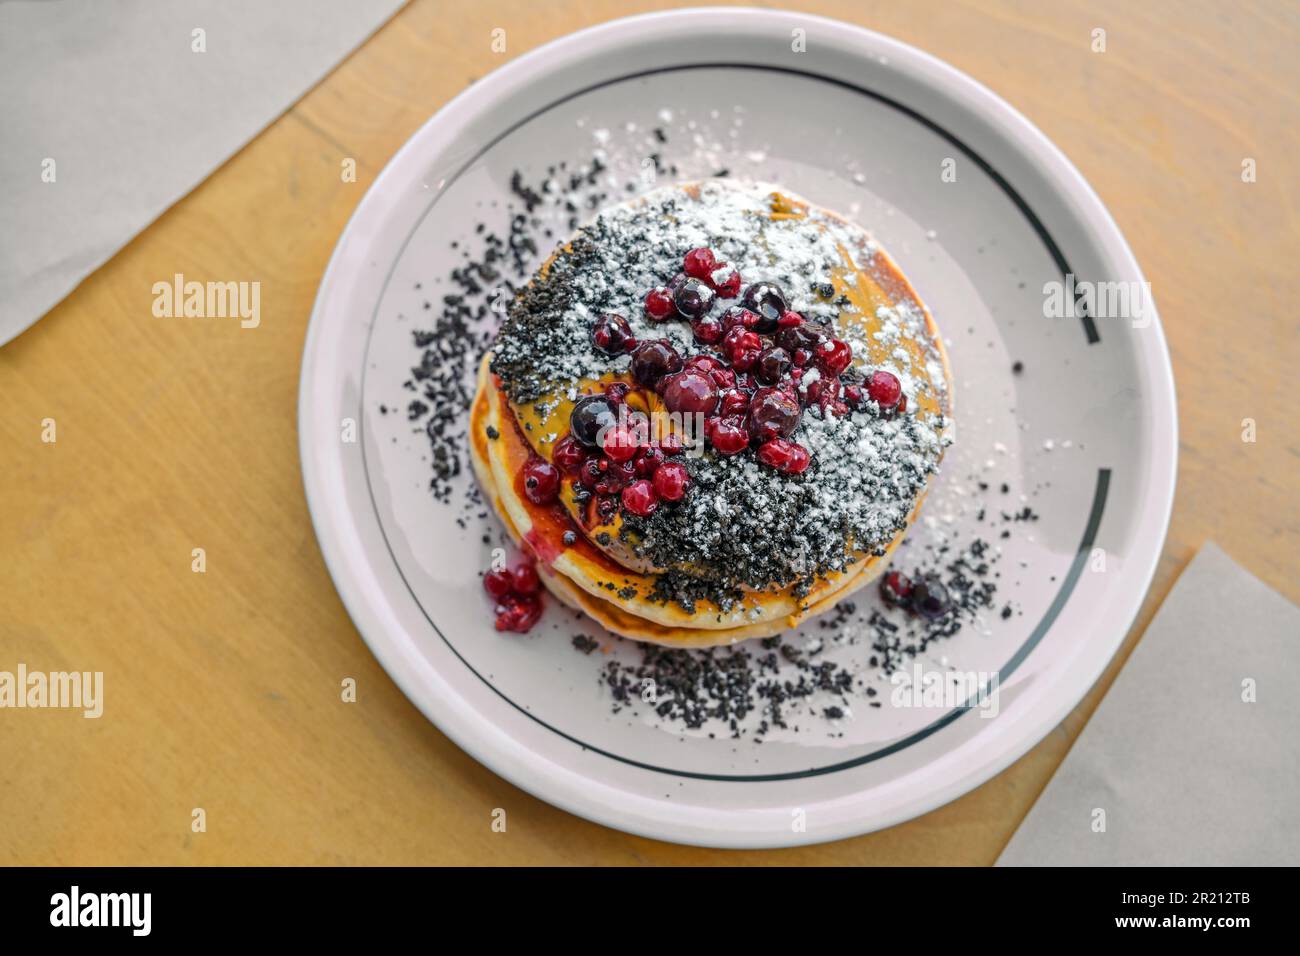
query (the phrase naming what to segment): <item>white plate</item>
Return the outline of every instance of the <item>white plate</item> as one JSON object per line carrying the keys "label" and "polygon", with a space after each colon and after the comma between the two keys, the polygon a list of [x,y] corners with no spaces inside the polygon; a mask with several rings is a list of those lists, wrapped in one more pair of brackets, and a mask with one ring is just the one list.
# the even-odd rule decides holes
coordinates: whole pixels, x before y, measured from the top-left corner
{"label": "white plate", "polygon": [[[305,348],[300,397],[300,440],[306,490],[320,544],[340,594],[373,653],[411,700],[460,746],[507,779],[555,805],[610,826],[670,841],[732,847],[781,846],[847,837],[907,820],[971,790],[1026,752],[1076,705],[1119,645],[1141,602],[1161,550],[1174,490],[1177,439],[1172,374],[1159,322],[1043,317],[1044,286],[1069,272],[1091,281],[1143,282],[1140,269],[1106,209],[1063,155],[1011,107],[969,78],[922,52],[865,30],[801,14],[709,8],[631,18],[569,36],[513,61],[463,93],[421,128],[386,167],[344,231],[319,291]],[[812,718],[759,744],[660,727],[650,714],[613,713],[598,674],[607,656],[574,652],[574,615],[552,609],[534,634],[521,638],[496,634],[479,581],[495,519],[456,525],[460,510],[431,500],[428,447],[399,414],[377,412],[402,400],[399,384],[418,357],[410,337],[433,278],[448,271],[451,239],[471,240],[477,219],[504,215],[516,166],[537,181],[551,163],[589,160],[594,138],[604,143],[613,175],[635,177],[650,127],[669,128],[665,156],[681,160],[681,177],[728,166],[733,174],[774,181],[857,220],[881,239],[931,307],[946,335],[955,371],[958,439],[923,513],[936,528],[958,535],[973,527],[972,473],[1007,482],[1043,516],[1030,531],[1001,542],[1001,592],[1020,613],[989,618],[932,650],[927,665],[1000,673],[999,715],[991,720],[971,709],[857,708],[830,731]],[[632,646],[605,640],[613,657],[635,658]],[[863,646],[831,648],[861,667]],[[343,440],[348,419],[359,424],[359,441]]]}

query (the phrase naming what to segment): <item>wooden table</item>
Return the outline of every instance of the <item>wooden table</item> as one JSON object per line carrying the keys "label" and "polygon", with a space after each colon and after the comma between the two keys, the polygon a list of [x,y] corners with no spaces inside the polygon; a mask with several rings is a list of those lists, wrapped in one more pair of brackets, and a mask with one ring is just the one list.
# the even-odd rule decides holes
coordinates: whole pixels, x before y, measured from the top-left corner
{"label": "wooden table", "polygon": [[[61,710],[0,710],[0,862],[105,864],[468,863],[992,863],[1063,757],[1187,559],[1210,536],[1289,599],[1300,601],[1297,428],[1297,183],[1300,14],[1293,5],[1196,3],[822,2],[789,5],[860,23],[931,51],[988,85],[1035,121],[1081,168],[1118,220],[1152,282],[1172,351],[1180,394],[1181,472],[1173,522],[1154,586],[1127,644],[1088,698],[1031,753],[975,792],[910,824],[834,845],[745,854],[685,848],[620,834],[561,812],[515,789],[462,753],[407,701],[367,651],[335,593],[315,541],[301,487],[295,425],[299,362],[314,291],[344,223],[388,157],[443,103],[504,60],[489,49],[492,28],[507,29],[507,57],[601,20],[673,3],[485,1],[461,7],[420,0],[402,12],[299,103],[117,255],[35,327],[0,351],[0,439],[5,467],[0,516],[0,669],[104,670],[108,712],[99,721]],[[194,279],[260,278],[262,327],[151,318],[152,284],[180,272]],[[358,703],[340,704],[340,680],[357,679]],[[340,183],[342,158],[357,159],[358,182]],[[508,809],[508,833],[491,832],[495,807]],[[1257,160],[1258,182],[1242,183],[1242,160]],[[1107,30],[1107,52],[1091,52],[1091,31]],[[1258,441],[1242,442],[1242,419],[1257,421]],[[192,572],[192,549],[206,549],[206,573]],[[45,418],[56,420],[57,443],[40,440]],[[206,811],[206,832],[192,832],[193,809]]]}

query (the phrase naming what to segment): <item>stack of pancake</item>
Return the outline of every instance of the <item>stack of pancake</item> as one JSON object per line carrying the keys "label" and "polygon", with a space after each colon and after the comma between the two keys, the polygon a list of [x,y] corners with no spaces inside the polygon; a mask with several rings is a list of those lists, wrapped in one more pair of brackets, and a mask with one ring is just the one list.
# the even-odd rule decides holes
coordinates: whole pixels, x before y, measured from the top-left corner
{"label": "stack of pancake", "polygon": [[[471,416],[471,450],[478,481],[515,541],[536,558],[543,583],[554,596],[624,637],[682,647],[709,646],[774,635],[828,609],[879,575],[911,524],[949,441],[950,370],[933,320],[895,264],[861,228],[772,186],[711,181],[671,186],[607,209],[552,256],[515,300],[492,350],[482,361]],[[663,388],[634,373],[632,357],[593,344],[592,328],[607,315],[625,319],[635,342],[662,341],[684,360],[707,355],[726,366],[730,352],[697,322],[651,315],[646,295],[656,289],[680,296],[683,257],[705,248],[718,267],[700,280],[719,291],[710,313],[736,325],[742,312],[770,351],[790,322],[852,348],[851,366],[834,375],[808,353],[776,384],[803,406],[798,425],[785,438],[807,451],[810,462],[802,470],[775,468],[758,455],[759,438],[742,451],[723,454],[710,440],[667,451],[691,473],[684,497],[660,503],[652,514],[630,513],[604,485],[598,495],[572,468],[562,468],[558,493],[541,504],[524,481],[529,462],[550,462],[570,431],[570,413],[585,395],[617,394],[619,402],[649,417],[663,410]],[[783,309],[781,328],[741,307],[757,301],[726,283],[733,271],[743,284],[777,288]],[[901,401],[872,401],[874,374],[901,384]],[[748,395],[764,389],[757,370],[739,362],[738,389]]]}

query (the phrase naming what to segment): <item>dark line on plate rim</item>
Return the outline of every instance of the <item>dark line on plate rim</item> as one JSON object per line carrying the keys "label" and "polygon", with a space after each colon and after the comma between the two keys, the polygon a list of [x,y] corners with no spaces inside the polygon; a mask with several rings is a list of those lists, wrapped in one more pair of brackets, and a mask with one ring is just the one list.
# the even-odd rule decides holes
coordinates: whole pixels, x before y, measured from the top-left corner
{"label": "dark line on plate rim", "polygon": [[[1017,190],[991,164],[953,133],[912,108],[885,95],[841,79],[795,68],[758,64],[716,63],[699,63],[647,69],[596,83],[568,94],[525,116],[489,141],[465,163],[444,183],[442,191],[431,202],[412,229],[413,234],[447,188],[454,184],[469,167],[498,143],[521,127],[558,106],[591,92],[620,83],[667,73],[709,69],[730,69],[772,72],[818,80],[862,95],[882,103],[915,120],[960,150],[993,180],[1023,215],[1046,248],[1063,278],[1074,273],[1060,248],[1046,227]],[[1075,307],[1083,325],[1088,344],[1098,344],[1101,340],[1098,329],[1084,302],[1076,295]],[[409,234],[398,254],[399,260],[410,238]]]}
{"label": "dark line on plate rim", "polygon": [[[379,309],[396,268],[414,234],[448,188],[490,149],[521,127],[567,101],[605,87],[658,74],[700,69],[751,69],[802,76],[851,90],[883,103],[911,117],[961,150],[994,180],[1026,218],[1064,276],[1072,271],[1047,229],[1015,189],[995,169],[956,136],[918,112],[886,96],[839,79],[791,68],[750,64],[704,63],[651,69],[603,81],[570,93],[522,118],[487,143],[452,175],[418,218],[399,249],[386,276],[369,323],[358,399],[364,403],[368,356]],[[640,769],[686,778],[727,782],[772,782],[819,776],[854,768],[898,752],[921,741],[950,724],[972,708],[962,705],[906,738],[862,756],[823,767],[772,774],[711,774],[656,766],[615,754],[584,742],[545,721],[511,699],[474,668],[447,638],[418,599],[391,547],[374,496],[365,449],[365,416],[363,403],[358,418],[362,435],[360,444],[367,489],[379,528],[393,565],[418,608],[446,646],[469,671],[508,704],[543,727],[583,749]],[[1073,591],[1099,528],[1108,493],[1111,469],[1101,468],[1098,477],[1090,514],[1081,543],[1062,586],[1038,626],[998,674],[999,686],[1019,666],[1047,632]],[[1101,339],[1090,316],[1081,315],[1089,344],[1097,344]]]}

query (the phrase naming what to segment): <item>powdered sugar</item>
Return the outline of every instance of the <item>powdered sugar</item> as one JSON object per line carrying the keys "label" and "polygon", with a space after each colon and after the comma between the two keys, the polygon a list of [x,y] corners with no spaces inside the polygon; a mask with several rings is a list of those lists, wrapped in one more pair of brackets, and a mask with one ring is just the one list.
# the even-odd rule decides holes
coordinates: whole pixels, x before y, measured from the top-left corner
{"label": "powdered sugar", "polygon": [[[626,317],[637,340],[665,338],[684,356],[700,352],[685,321],[653,322],[644,315],[644,295],[678,273],[685,252],[702,246],[714,250],[720,274],[737,269],[745,285],[765,280],[780,285],[791,309],[849,341],[859,365],[869,352],[866,324],[851,320],[855,307],[849,297],[834,294],[834,280],[853,281],[854,271],[844,269],[848,249],[862,264],[877,248],[857,229],[810,206],[805,215],[774,215],[773,187],[706,181],[694,197],[673,186],[604,211],[553,259],[544,277],[520,293],[496,344],[493,367],[513,402],[551,408],[560,395],[576,396],[576,383],[627,371],[628,357],[611,358],[592,347],[589,328],[597,316],[608,311]],[[878,553],[901,531],[944,450],[942,415],[910,413],[889,419],[869,404],[864,410],[836,418],[810,405],[793,437],[812,453],[813,465],[804,475],[785,475],[760,464],[751,452],[728,458],[711,452],[690,462],[691,488],[684,502],[644,519],[625,516],[624,537],[635,553],[662,568],[691,568],[686,577],[665,577],[658,596],[687,604],[704,592],[713,598],[742,589],[792,584],[808,588],[820,575],[843,569],[855,552]],[[889,364],[908,394],[945,382],[920,311],[905,302],[877,311],[874,337],[894,347]],[[925,363],[919,370],[904,342],[919,348]],[[809,368],[803,386],[819,376]],[[735,303],[720,300],[715,313]]]}

